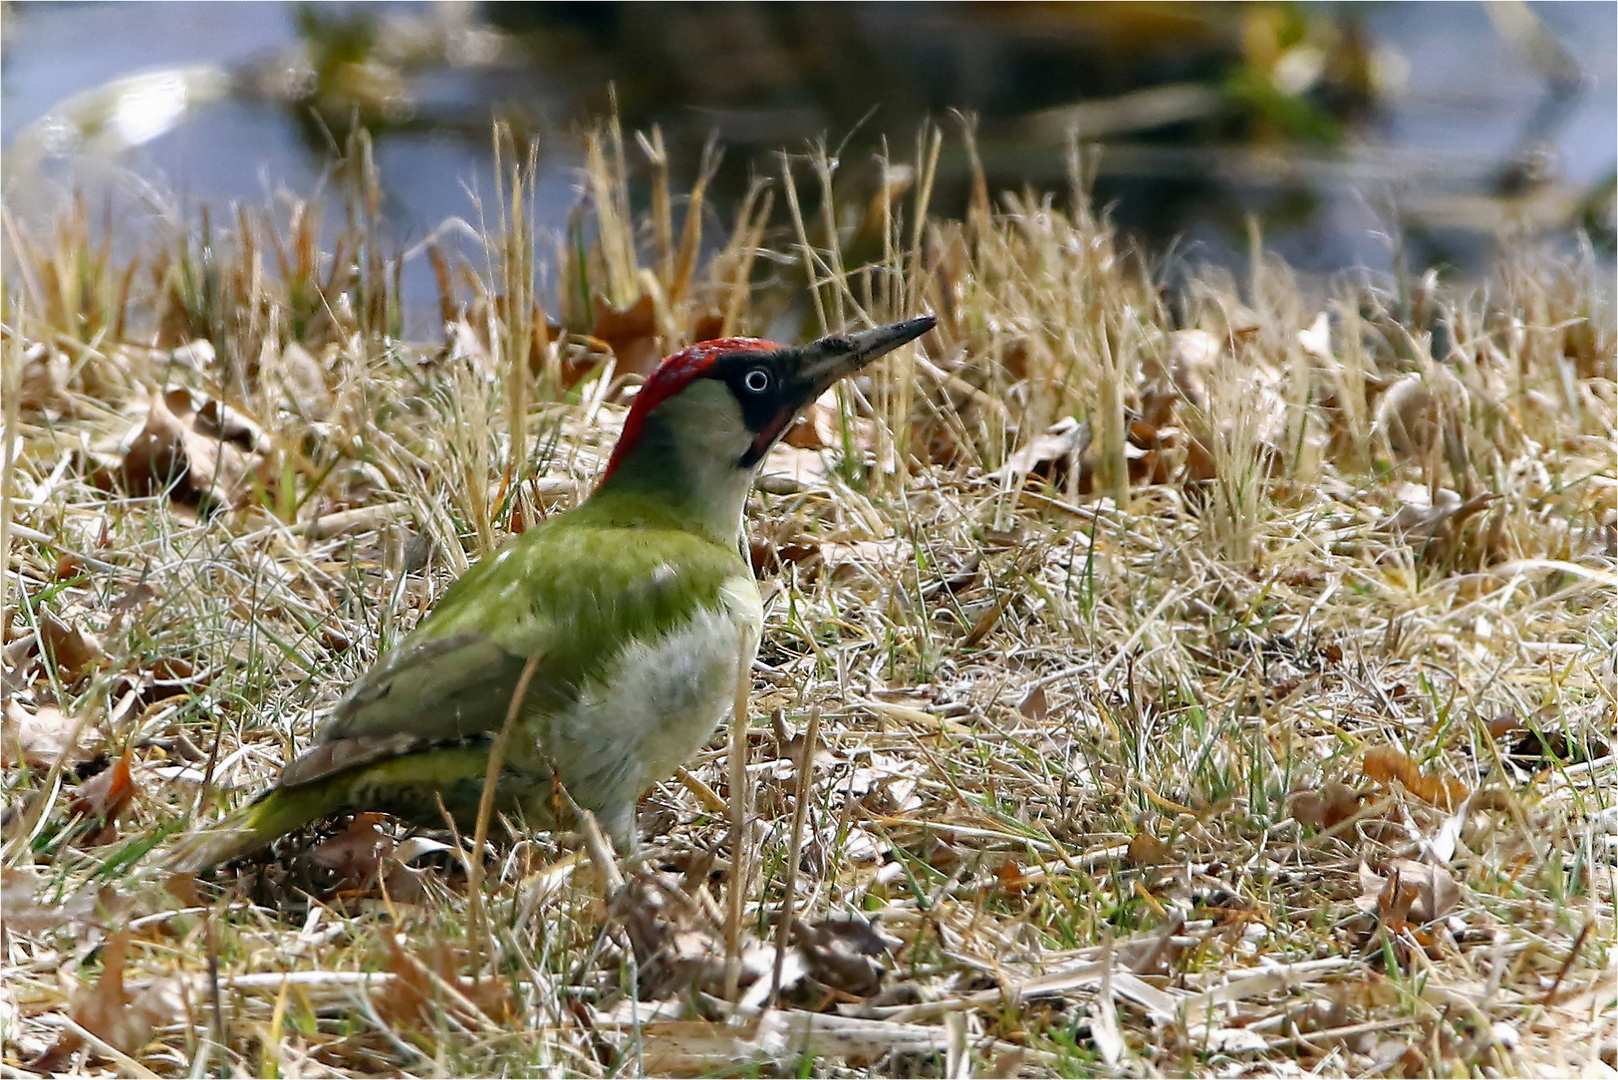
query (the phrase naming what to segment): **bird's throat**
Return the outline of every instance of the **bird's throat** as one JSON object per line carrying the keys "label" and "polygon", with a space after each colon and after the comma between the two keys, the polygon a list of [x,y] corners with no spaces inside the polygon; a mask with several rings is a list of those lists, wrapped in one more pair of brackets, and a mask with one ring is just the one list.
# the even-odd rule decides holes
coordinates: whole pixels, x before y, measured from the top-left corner
{"label": "bird's throat", "polygon": [[650,513],[727,546],[734,546],[740,534],[747,497],[753,485],[756,469],[740,462],[750,442],[742,438],[740,451],[734,446],[740,436],[722,430],[722,423],[709,430],[685,428],[672,422],[679,417],[663,416],[661,410],[647,418],[635,445],[626,450],[617,468],[605,479],[590,500],[598,509],[611,508],[618,516]]}

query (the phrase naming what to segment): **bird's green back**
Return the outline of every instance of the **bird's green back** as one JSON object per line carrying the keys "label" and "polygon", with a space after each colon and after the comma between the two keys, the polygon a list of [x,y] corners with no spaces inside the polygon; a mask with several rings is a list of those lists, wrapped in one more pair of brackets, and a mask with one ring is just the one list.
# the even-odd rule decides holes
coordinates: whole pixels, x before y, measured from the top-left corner
{"label": "bird's green back", "polygon": [[589,680],[604,676],[627,641],[657,639],[688,621],[699,609],[717,607],[724,583],[750,571],[739,552],[683,527],[681,520],[653,500],[598,497],[519,536],[471,568],[447,590],[437,606],[399,646],[352,689],[320,733],[323,740],[405,732],[426,739],[451,739],[499,729],[527,658],[539,657],[526,699],[527,709],[556,712],[570,704]]}

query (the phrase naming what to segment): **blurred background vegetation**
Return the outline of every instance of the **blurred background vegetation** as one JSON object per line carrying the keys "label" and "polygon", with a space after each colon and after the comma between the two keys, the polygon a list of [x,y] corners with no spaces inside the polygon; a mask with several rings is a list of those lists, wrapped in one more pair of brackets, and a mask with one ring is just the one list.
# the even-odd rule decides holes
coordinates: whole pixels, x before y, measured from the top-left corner
{"label": "blurred background vegetation", "polygon": [[[1615,4],[1255,4],[1,4],[4,479],[0,489],[0,756],[10,1009],[0,1008],[0,1062],[76,1075],[85,1032],[127,1073],[246,1074],[793,1074],[812,1024],[849,1075],[1199,1074],[1554,1075],[1611,1066],[1614,592],[1614,310]],[[790,339],[928,309],[936,330],[813,409],[773,453],[748,533],[756,568],[780,585],[752,697],[761,834],[750,883],[727,857],[729,754],[703,753],[643,809],[672,891],[610,907],[558,837],[528,836],[465,889],[447,841],[399,843],[370,817],[237,877],[253,905],[209,901],[144,857],[173,831],[272,781],[312,720],[477,556],[588,492],[620,428],[635,379],[681,343],[739,330]],[[760,921],[811,928],[790,1030],[689,1019],[741,927],[712,921],[721,886]],[[880,912],[889,943],[840,938],[843,913]],[[663,1000],[655,1014],[621,998],[626,986]]]}
{"label": "blurred background vegetation", "polygon": [[[386,226],[404,249],[428,238],[455,241],[457,214],[476,227],[479,201],[494,193],[491,116],[539,144],[534,204],[541,234],[562,235],[582,197],[585,123],[615,110],[628,129],[660,132],[631,163],[644,178],[657,157],[683,182],[713,167],[707,207],[717,244],[754,175],[779,175],[781,151],[801,152],[823,139],[837,161],[836,196],[844,225],[914,181],[909,170],[882,162],[915,160],[918,125],[928,119],[950,132],[971,120],[991,191],[1066,188],[1075,138],[1095,201],[1173,277],[1176,265],[1244,261],[1255,236],[1299,269],[1481,270],[1508,234],[1588,239],[1609,260],[1614,244],[1615,22],[1614,4],[783,3],[659,4],[629,2],[502,4],[5,4],[2,123],[6,206],[23,220],[47,220],[75,191],[112,214],[155,212],[173,221],[203,203],[258,202],[282,189],[307,197],[329,179],[356,124],[373,136]],[[946,139],[930,205],[951,217],[965,211],[974,174],[961,139]],[[405,301],[426,305],[435,293],[423,258],[405,266]]]}

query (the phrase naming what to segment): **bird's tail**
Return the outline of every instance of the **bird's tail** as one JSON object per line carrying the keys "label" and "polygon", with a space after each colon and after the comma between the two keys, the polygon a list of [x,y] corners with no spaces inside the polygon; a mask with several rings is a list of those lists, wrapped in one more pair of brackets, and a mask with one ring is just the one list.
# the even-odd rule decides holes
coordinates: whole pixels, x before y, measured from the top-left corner
{"label": "bird's tail", "polygon": [[289,788],[277,787],[264,793],[247,806],[228,816],[216,825],[195,832],[181,840],[165,860],[168,868],[177,872],[199,873],[262,848],[278,837],[333,812],[330,796],[324,785],[316,784]]}

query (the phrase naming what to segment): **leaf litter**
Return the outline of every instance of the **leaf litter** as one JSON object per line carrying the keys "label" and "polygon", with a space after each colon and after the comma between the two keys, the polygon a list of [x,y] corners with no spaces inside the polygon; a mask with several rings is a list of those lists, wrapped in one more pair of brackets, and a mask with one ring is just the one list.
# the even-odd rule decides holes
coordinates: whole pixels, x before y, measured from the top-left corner
{"label": "leaf litter", "polygon": [[[1174,301],[1085,202],[983,197],[962,222],[927,215],[927,154],[870,203],[897,223],[893,260],[838,278],[831,255],[855,234],[770,234],[771,213],[829,175],[812,158],[750,195],[719,242],[667,217],[637,233],[615,125],[592,132],[591,184],[559,276],[592,288],[521,296],[532,247],[507,219],[487,237],[511,280],[445,264],[442,343],[387,338],[387,275],[352,253],[388,250],[381,239],[347,235],[341,260],[320,254],[318,209],[243,211],[210,265],[234,349],[255,364],[225,365],[173,293],[196,268],[180,235],[143,254],[159,324],[69,354],[63,343],[93,324],[51,320],[52,300],[17,285],[21,316],[1,346],[22,384],[6,590],[4,757],[9,800],[32,830],[5,847],[5,1062],[95,1072],[700,1074],[775,1069],[910,1074],[1557,1072],[1614,1068],[1613,873],[1612,524],[1616,520],[1612,303],[1593,268],[1524,245],[1506,252],[1488,289],[1434,279],[1407,290],[1304,282],[1264,254],[1244,281],[1199,269]],[[936,332],[815,405],[780,449],[748,520],[770,614],[753,684],[748,821],[734,831],[723,737],[643,801],[640,861],[619,889],[579,837],[494,829],[490,849],[365,814],[280,843],[267,857],[200,882],[166,876],[159,857],[172,830],[197,827],[272,780],[338,693],[500,537],[577,501],[605,461],[639,370],[695,333],[762,332],[781,301],[751,276],[767,246],[834,330],[932,310]],[[465,863],[483,857],[487,933],[473,931]],[[802,770],[810,713],[821,716],[812,763]],[[355,170],[357,206],[379,191]]]}

